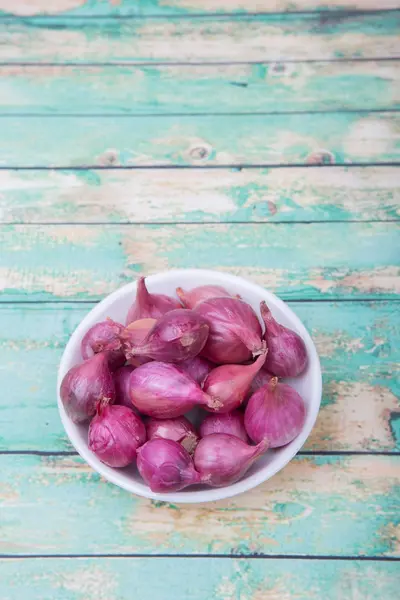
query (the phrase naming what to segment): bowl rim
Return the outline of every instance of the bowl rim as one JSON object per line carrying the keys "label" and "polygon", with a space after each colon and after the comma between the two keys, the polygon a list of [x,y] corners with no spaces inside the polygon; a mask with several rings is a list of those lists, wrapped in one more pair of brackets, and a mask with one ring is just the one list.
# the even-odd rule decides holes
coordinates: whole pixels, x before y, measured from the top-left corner
{"label": "bowl rim", "polygon": [[311,400],[307,418],[302,430],[292,443],[290,450],[284,457],[267,465],[244,479],[228,486],[203,490],[184,491],[168,493],[154,493],[144,484],[145,490],[138,488],[136,482],[131,479],[128,484],[118,471],[102,463],[79,438],[76,425],[67,415],[60,397],[60,388],[62,380],[69,367],[73,353],[88,328],[87,321],[103,317],[104,310],[111,306],[122,294],[136,291],[137,279],[119,288],[105,297],[92,308],[80,322],[69,339],[60,361],[57,380],[57,396],[59,413],[64,428],[72,445],[85,462],[107,480],[124,489],[139,496],[172,503],[203,503],[229,498],[251,489],[266,481],[286,466],[299,451],[306,441],[312,430],[319,412],[322,394],[322,376],[319,358],[314,342],[302,322],[286,302],[261,286],[242,277],[221,271],[206,269],[173,269],[145,276],[149,283],[156,278],[158,283],[184,275],[196,275],[217,280],[220,285],[229,282],[233,286],[238,282],[257,294],[263,294],[267,303],[271,301],[287,315],[306,344],[309,362],[311,366],[310,375],[314,392]]}

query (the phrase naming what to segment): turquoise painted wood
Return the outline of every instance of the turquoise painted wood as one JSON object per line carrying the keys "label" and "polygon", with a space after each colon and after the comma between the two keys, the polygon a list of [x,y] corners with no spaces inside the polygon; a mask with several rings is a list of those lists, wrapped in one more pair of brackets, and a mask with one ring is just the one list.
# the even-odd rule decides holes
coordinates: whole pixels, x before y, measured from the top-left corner
{"label": "turquoise painted wood", "polygon": [[108,223],[146,222],[150,223],[272,222],[375,220],[383,221],[397,219],[400,213],[400,195],[397,167],[338,167],[259,169],[168,169],[134,170],[0,171],[0,221],[4,223]]}
{"label": "turquoise painted wood", "polygon": [[323,596],[326,600],[333,600],[358,597],[364,600],[375,600],[378,592],[387,600],[398,600],[398,564],[386,562],[285,560],[272,559],[267,561],[242,559],[236,560],[207,558],[175,559],[123,558],[115,559],[69,558],[41,560],[8,560],[0,563],[0,571],[3,575],[0,590],[2,597],[8,600],[35,600],[39,597],[43,600],[82,600],[84,594],[85,600],[130,600],[134,597],[143,600],[165,600],[168,596],[176,600],[203,600],[207,598],[218,600],[274,600],[294,598],[298,600],[311,600],[310,592],[316,598]]}
{"label": "turquoise painted wood", "polygon": [[370,58],[385,58],[399,55],[397,40],[400,15],[400,11],[374,14],[331,15],[324,17],[317,13],[264,15],[215,18],[205,17],[201,18],[129,19],[93,19],[64,17],[20,19],[0,19],[0,61],[46,62],[111,63],[128,61],[139,62],[162,62],[265,61]]}
{"label": "turquoise painted wood", "polygon": [[362,298],[388,299],[397,297],[399,286],[398,248],[399,244],[399,223],[250,224],[180,225],[105,225],[1,226],[0,231],[0,243],[2,250],[0,257],[0,296],[3,301],[24,300],[98,300],[140,273],[149,274],[167,269],[196,267],[218,269],[246,277],[279,294],[282,298],[296,300]]}
{"label": "turquoise painted wood", "polygon": [[298,457],[272,478],[254,489],[231,499],[208,504],[178,505],[140,498],[103,481],[79,456],[64,456],[0,455],[0,482],[4,509],[2,513],[2,552],[13,555],[96,554],[142,553],[147,554],[265,554],[345,556],[398,556],[400,521],[398,506],[400,456],[316,456]]}
{"label": "turquoise painted wood", "polygon": [[[400,445],[399,388],[395,377],[399,361],[399,170],[389,165],[399,161],[398,33],[400,14],[395,0],[303,0],[53,0],[0,0],[0,389],[0,598],[7,600],[124,600],[136,596],[142,600],[362,600],[398,600],[397,580],[399,552]],[[56,368],[70,333],[94,302],[138,274],[185,266],[220,268],[259,282],[289,300],[316,340],[324,375],[324,393],[320,416],[303,452],[274,478],[241,497],[209,505],[180,506],[137,498],[101,480],[77,455],[71,453],[57,413],[55,391]],[[37,18],[6,18],[9,13]]]}
{"label": "turquoise painted wood", "polygon": [[[6,167],[32,167],[121,166],[210,166],[308,164],[386,163],[400,161],[400,113],[341,112],[341,113],[258,115],[239,115],[235,117],[235,127],[232,127],[232,115],[173,116],[116,116],[51,117],[48,128],[43,128],[43,117],[3,117],[1,121],[3,143],[0,152],[0,163]],[[369,143],[371,137],[375,138],[373,143]]]}
{"label": "turquoise painted wood", "polygon": [[[398,319],[399,302],[382,302],[300,303],[292,302],[291,306],[309,329],[315,341],[322,363],[324,389],[321,412],[313,431],[304,448],[309,451],[359,451],[364,452],[387,451],[400,451],[400,387],[395,375],[400,366],[400,335]],[[0,451],[73,451],[61,424],[55,400],[56,378],[59,361],[69,336],[93,305],[62,304],[0,305],[0,388],[9,392],[0,396]]]}
{"label": "turquoise painted wood", "polygon": [[[8,0],[1,0],[0,5],[0,15],[16,15],[25,16],[43,14],[48,15],[99,16],[144,16],[173,15],[208,14],[212,17],[217,13],[244,14],[254,12],[284,12],[312,10],[319,11],[337,11],[356,10],[371,11],[377,9],[377,3],[373,0],[301,0],[236,0],[174,0],[119,0],[115,1],[101,0],[54,0],[50,3],[46,0],[37,0],[33,2],[12,2]],[[398,8],[398,2],[394,0],[382,0],[379,4],[379,9],[393,9]]]}
{"label": "turquoise painted wood", "polygon": [[243,113],[327,110],[393,109],[400,107],[399,64],[392,61],[370,62],[351,61],[353,62],[289,63],[280,62],[259,64],[209,65],[130,66],[92,66],[88,67],[66,66],[0,66],[1,87],[0,114],[32,113],[46,115],[53,114],[166,114],[170,113],[189,114],[195,112],[232,112]]}

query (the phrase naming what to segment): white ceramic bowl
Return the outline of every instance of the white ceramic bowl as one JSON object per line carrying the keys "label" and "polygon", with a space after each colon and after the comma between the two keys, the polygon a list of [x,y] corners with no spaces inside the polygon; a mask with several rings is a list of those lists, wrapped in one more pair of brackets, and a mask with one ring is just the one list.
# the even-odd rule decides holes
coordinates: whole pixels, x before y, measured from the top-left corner
{"label": "white ceramic bowl", "polygon": [[243,479],[229,486],[218,488],[210,488],[203,486],[190,487],[179,492],[164,494],[153,493],[140,477],[135,466],[131,466],[121,469],[114,469],[102,463],[89,449],[87,443],[87,425],[75,425],[67,415],[60,399],[59,390],[63,377],[72,366],[82,362],[80,350],[81,340],[88,329],[96,323],[108,317],[124,323],[127,312],[135,297],[136,282],[126,285],[108,296],[89,312],[72,335],[62,356],[58,376],[58,405],[63,425],[71,442],[77,451],[86,462],[106,479],[123,488],[140,496],[178,503],[192,503],[213,501],[233,496],[253,488],[271,477],[288,463],[304,444],[312,429],[320,407],[322,385],[319,359],[312,339],[299,319],[287,305],[273,294],[255,284],[229,274],[206,270],[189,269],[165,272],[147,277],[146,283],[150,292],[174,295],[176,287],[180,286],[187,289],[206,284],[222,285],[231,293],[238,294],[253,307],[260,317],[259,306],[261,300],[265,300],[278,321],[298,332],[306,344],[309,359],[307,369],[298,377],[288,382],[295,387],[305,401],[307,413],[303,429],[297,438],[284,447],[269,451],[254,463]]}

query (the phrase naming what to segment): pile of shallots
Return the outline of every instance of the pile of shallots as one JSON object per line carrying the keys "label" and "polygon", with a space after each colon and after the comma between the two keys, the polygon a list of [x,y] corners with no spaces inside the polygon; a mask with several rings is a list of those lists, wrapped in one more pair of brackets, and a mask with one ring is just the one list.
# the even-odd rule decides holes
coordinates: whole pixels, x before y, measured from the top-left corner
{"label": "pile of shallots", "polygon": [[[278,379],[298,376],[306,366],[307,354],[303,340],[294,332],[276,322],[265,302],[261,302],[261,313],[265,328],[264,335],[257,315],[249,304],[218,286],[201,286],[189,291],[177,288],[179,300],[165,295],[148,293],[144,277],[138,281],[136,298],[128,313],[125,326],[108,319],[93,326],[82,339],[81,349],[84,362],[70,369],[62,381],[60,393],[66,412],[75,423],[89,422],[88,445],[98,458],[110,467],[124,467],[136,461],[140,475],[155,493],[177,491],[190,485],[201,483],[217,487],[229,485],[239,480],[266,449],[279,447],[289,443],[299,434],[305,419],[305,403],[294,389]],[[197,406],[208,412],[197,431],[185,414]]]}

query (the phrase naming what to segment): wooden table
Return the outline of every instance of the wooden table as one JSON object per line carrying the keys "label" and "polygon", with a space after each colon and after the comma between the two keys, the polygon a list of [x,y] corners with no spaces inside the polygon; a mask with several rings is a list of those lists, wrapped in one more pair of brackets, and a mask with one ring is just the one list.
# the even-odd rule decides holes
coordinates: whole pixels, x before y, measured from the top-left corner
{"label": "wooden table", "polygon": [[[1,0],[0,37],[0,294],[0,503],[0,598],[12,600],[398,600],[400,564],[399,493],[400,458],[399,379],[395,376],[399,355],[399,129],[399,12],[397,0],[135,0]],[[58,416],[55,390],[57,366],[69,336],[84,315],[102,297],[139,274],[175,267],[208,267],[243,275],[280,294],[306,323],[318,346],[324,373],[324,397],[319,419],[304,449],[282,472],[250,493],[215,504],[181,506],[137,498],[100,479],[71,449]]]}

